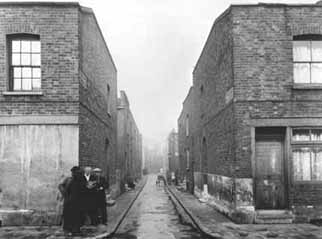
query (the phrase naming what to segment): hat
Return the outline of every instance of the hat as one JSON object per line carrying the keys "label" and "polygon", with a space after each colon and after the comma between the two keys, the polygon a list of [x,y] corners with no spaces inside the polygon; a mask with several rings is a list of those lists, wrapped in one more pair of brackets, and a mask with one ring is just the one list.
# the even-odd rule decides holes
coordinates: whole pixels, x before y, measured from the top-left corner
{"label": "hat", "polygon": [[81,169],[77,166],[75,166],[71,168],[71,172],[75,172],[80,170]]}
{"label": "hat", "polygon": [[103,171],[99,168],[96,168],[92,171],[95,172],[101,172]]}

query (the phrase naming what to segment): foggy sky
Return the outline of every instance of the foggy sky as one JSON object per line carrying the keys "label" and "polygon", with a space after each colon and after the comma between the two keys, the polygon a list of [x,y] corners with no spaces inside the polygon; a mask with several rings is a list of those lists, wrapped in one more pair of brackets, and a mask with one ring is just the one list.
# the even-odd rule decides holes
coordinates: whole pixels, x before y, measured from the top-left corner
{"label": "foggy sky", "polygon": [[[176,128],[177,120],[181,110],[183,101],[192,83],[192,72],[214,21],[230,4],[258,3],[258,1],[247,0],[243,1],[227,0],[107,0],[81,0],[80,4],[93,9],[118,70],[118,90],[125,90],[129,98],[131,108],[139,128],[144,137],[160,142],[165,141],[167,135],[172,128]],[[314,3],[318,0],[299,0],[270,1],[260,0],[260,2],[301,3]]]}

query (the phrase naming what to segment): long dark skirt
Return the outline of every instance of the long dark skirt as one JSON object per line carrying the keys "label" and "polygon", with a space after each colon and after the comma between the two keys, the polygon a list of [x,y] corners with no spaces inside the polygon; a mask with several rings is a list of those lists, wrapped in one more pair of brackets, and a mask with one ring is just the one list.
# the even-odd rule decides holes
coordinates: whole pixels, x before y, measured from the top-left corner
{"label": "long dark skirt", "polygon": [[71,232],[75,233],[80,232],[81,222],[81,211],[80,206],[76,203],[70,202],[68,202],[64,204],[63,215],[63,229],[69,232]]}

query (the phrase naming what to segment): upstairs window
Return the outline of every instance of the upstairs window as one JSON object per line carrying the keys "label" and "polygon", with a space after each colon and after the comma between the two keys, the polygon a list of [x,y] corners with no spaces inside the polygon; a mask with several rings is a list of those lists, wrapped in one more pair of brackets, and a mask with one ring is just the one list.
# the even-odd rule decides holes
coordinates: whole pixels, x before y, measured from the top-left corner
{"label": "upstairs window", "polygon": [[293,60],[294,78],[294,82],[297,83],[311,84],[322,83],[322,36],[318,35],[302,35],[300,36],[295,36],[293,42]]}
{"label": "upstairs window", "polygon": [[9,47],[9,72],[9,90],[14,91],[35,91],[41,89],[41,51],[40,40],[39,36],[35,35],[12,35],[8,37]]}

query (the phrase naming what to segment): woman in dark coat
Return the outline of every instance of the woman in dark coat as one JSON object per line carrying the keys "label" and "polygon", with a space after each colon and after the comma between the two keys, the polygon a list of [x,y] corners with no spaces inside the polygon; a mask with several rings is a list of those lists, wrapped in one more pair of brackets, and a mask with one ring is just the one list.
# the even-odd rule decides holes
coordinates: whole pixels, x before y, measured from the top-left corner
{"label": "woman in dark coat", "polygon": [[63,230],[74,235],[78,234],[80,233],[81,221],[81,196],[84,190],[84,184],[82,183],[80,169],[80,168],[76,166],[71,169],[72,174],[72,178],[67,186],[65,195],[63,215]]}

